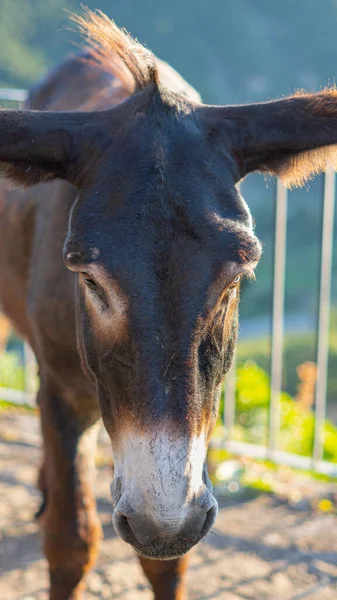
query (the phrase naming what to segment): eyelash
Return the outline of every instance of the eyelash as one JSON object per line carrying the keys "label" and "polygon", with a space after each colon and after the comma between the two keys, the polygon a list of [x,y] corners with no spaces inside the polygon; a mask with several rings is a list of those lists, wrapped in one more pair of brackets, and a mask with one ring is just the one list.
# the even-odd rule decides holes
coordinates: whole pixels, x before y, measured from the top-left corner
{"label": "eyelash", "polygon": [[89,289],[95,290],[97,289],[97,285],[95,281],[86,273],[82,273],[83,279],[86,285]]}
{"label": "eyelash", "polygon": [[245,273],[239,273],[241,274],[237,275],[227,287],[225,290],[224,294],[228,297],[231,293],[238,289],[238,286],[240,282],[245,277]]}
{"label": "eyelash", "polygon": [[100,301],[102,309],[103,308],[110,308],[108,299],[103,289],[95,281],[88,273],[83,272],[81,275],[86,286],[89,290],[93,291],[94,295],[94,297]]}
{"label": "eyelash", "polygon": [[231,291],[235,289],[242,278],[242,274],[240,274],[234,279],[228,287],[228,291]]}

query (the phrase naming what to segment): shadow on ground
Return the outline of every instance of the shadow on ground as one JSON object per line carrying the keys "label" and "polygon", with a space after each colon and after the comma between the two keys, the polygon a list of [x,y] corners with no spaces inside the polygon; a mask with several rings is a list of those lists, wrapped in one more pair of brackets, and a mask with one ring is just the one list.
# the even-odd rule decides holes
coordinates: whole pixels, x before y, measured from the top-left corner
{"label": "shadow on ground", "polygon": [[[310,510],[299,512],[269,496],[262,495],[236,503],[223,501],[215,527],[205,540],[192,551],[188,582],[191,600],[337,600],[337,516],[317,514]],[[41,555],[39,531],[33,517],[41,499],[35,488],[36,473],[40,460],[40,440],[36,417],[1,411],[0,456],[0,567],[1,595],[4,600],[47,600],[47,565]],[[132,549],[116,537],[111,526],[111,510],[109,496],[111,468],[107,466],[98,469],[96,486],[99,512],[103,526],[104,538],[97,567],[89,577],[86,599],[150,600],[152,596]]]}

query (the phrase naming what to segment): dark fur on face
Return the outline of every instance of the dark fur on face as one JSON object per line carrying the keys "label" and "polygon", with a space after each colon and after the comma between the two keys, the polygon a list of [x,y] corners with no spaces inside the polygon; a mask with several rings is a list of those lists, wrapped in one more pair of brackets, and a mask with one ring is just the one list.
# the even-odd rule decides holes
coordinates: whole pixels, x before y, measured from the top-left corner
{"label": "dark fur on face", "polygon": [[[165,87],[161,82],[160,66],[155,57],[101,14],[88,11],[83,17],[74,18],[88,38],[90,49],[82,59],[84,67],[94,74],[98,68],[122,81],[130,96],[113,108],[95,111],[95,105],[103,109],[108,97],[84,98],[81,112],[21,112],[3,111],[1,115],[2,141],[0,152],[4,174],[26,184],[62,177],[78,187],[79,197],[73,206],[64,252],[65,262],[70,269],[88,274],[96,280],[96,300],[80,275],[80,345],[82,357],[103,395],[114,398],[117,420],[121,406],[130,415],[134,415],[136,401],[138,417],[145,421],[167,415],[195,431],[214,421],[216,389],[224,372],[229,368],[236,338],[239,287],[236,283],[235,300],[227,290],[239,275],[251,274],[260,256],[261,248],[253,233],[249,211],[235,186],[241,177],[255,169],[276,173],[293,182],[324,166],[326,157],[333,152],[336,94],[333,89],[316,95],[301,95],[275,102],[244,107],[207,107]],[[303,156],[309,165],[313,151],[320,153],[321,159],[304,168]],[[104,335],[106,318],[114,325],[109,336]],[[114,302],[125,304],[122,313],[113,310]],[[113,407],[104,408],[113,422]]]}
{"label": "dark fur on face", "polygon": [[[239,193],[238,182],[253,170],[278,175],[288,184],[302,184],[311,174],[335,165],[335,145],[337,141],[337,94],[335,89],[246,106],[215,107],[203,105],[177,77],[169,84],[162,63],[101,14],[90,13],[77,20],[88,35],[90,49],[57,68],[30,96],[24,111],[0,111],[0,171],[5,177],[26,187],[52,181],[18,200],[13,210],[7,195],[3,205],[11,227],[2,226],[0,240],[5,258],[1,268],[0,297],[7,313],[29,339],[39,359],[41,378],[52,406],[55,390],[69,403],[78,423],[91,424],[98,414],[96,391],[99,397],[101,414],[118,453],[130,430],[137,433],[166,469],[165,453],[155,439],[159,431],[173,453],[178,435],[180,452],[196,482],[195,495],[201,487],[208,504],[202,507],[209,527],[216,511],[201,480],[204,451],[216,420],[221,379],[230,367],[236,343],[240,278],[252,275],[262,250],[254,234],[249,209]],[[182,506],[190,501],[188,478],[182,468],[179,481]],[[120,478],[125,457],[132,443],[123,447]],[[77,430],[70,429],[70,437],[76,449]],[[171,548],[187,550],[175,540]],[[147,479],[158,473],[157,463]],[[163,553],[156,542],[152,550]],[[137,499],[138,489],[133,488],[133,500]],[[123,513],[116,522],[123,527]],[[81,398],[80,408],[73,397]]]}
{"label": "dark fur on face", "polygon": [[[94,292],[82,284],[81,301],[83,347],[89,367],[101,390],[101,396],[112,398],[118,410],[114,420],[111,407],[106,409],[112,420],[108,425],[113,430],[122,416],[117,413],[125,410],[131,419],[134,414],[144,426],[163,418],[173,419],[182,427],[188,427],[191,433],[213,425],[217,402],[217,390],[225,369],[229,368],[236,337],[239,283],[232,284],[242,274],[249,273],[259,259],[261,248],[253,233],[248,208],[235,188],[232,174],[223,170],[223,160],[205,137],[194,113],[186,101],[175,102],[172,95],[158,89],[130,99],[120,109],[129,113],[128,123],[120,127],[118,137],[106,145],[94,170],[86,175],[88,190],[81,193],[72,210],[64,253],[66,262],[70,268],[91,274],[100,290]],[[104,340],[103,331],[109,319],[121,334],[115,338],[112,331]],[[122,313],[113,308],[114,302],[125,304]],[[133,178],[125,178],[129,163]],[[104,381],[105,393],[100,384]]]}

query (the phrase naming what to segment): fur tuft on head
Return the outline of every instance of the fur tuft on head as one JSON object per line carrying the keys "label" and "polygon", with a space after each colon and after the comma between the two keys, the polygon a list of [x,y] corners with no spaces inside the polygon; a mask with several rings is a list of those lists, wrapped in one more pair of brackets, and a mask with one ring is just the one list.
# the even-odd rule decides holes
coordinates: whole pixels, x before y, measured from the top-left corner
{"label": "fur tuft on head", "polygon": [[[89,51],[95,63],[99,64],[101,68],[121,78],[131,92],[142,90],[151,84],[158,85],[159,76],[155,58],[152,52],[147,49],[127,32],[119,27],[101,11],[92,11],[85,7],[83,15],[71,14],[70,19],[76,24],[87,43]],[[120,59],[118,67],[116,63],[116,55]]]}

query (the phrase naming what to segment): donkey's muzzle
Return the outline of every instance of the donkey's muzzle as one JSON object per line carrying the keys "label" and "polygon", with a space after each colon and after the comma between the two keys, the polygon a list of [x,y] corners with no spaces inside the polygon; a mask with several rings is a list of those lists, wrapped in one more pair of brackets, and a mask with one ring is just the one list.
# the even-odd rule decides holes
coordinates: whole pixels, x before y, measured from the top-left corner
{"label": "donkey's muzzle", "polygon": [[195,499],[185,508],[181,517],[174,515],[151,516],[138,506],[138,510],[123,506],[122,501],[118,503],[113,515],[113,522],[115,530],[120,537],[135,548],[138,553],[149,558],[160,559],[171,559],[184,554],[207,534],[213,525],[217,514],[217,503],[208,489],[204,494]]}

